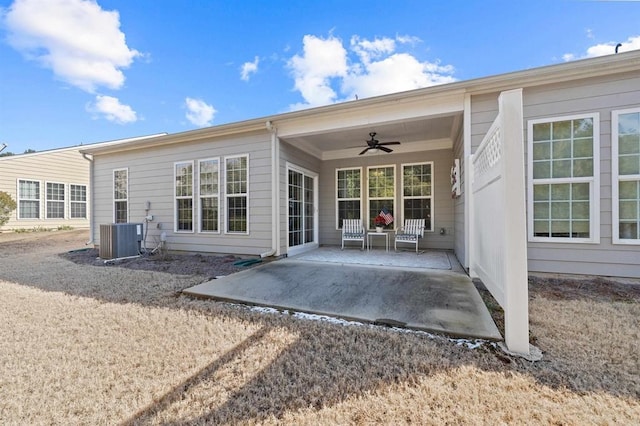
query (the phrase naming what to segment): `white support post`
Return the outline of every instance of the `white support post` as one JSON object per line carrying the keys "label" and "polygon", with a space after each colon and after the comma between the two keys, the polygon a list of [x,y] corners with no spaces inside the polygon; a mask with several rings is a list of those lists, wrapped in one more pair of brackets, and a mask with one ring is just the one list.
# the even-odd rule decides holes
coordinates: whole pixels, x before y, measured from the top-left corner
{"label": "white support post", "polygon": [[506,181],[504,186],[506,206],[507,210],[504,219],[505,253],[508,257],[508,261],[504,262],[505,269],[504,273],[505,285],[504,289],[505,307],[505,342],[509,351],[529,355],[529,332],[527,258],[526,209],[525,193],[523,125],[522,96],[522,89],[504,92],[500,95],[499,102],[502,119],[501,125],[504,139],[504,159],[502,163]]}

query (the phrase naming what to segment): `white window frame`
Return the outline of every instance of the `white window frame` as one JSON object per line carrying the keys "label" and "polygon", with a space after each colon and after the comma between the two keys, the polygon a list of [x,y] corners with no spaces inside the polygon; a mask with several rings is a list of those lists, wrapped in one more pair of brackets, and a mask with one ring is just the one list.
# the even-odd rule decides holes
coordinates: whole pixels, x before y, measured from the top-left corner
{"label": "white window frame", "polygon": [[611,184],[612,196],[611,200],[612,204],[612,243],[624,245],[636,245],[640,244],[640,239],[623,239],[619,237],[619,181],[635,181],[640,183],[640,175],[619,175],[619,133],[618,124],[620,115],[632,113],[640,113],[640,107],[612,111],[611,116],[611,122],[612,130],[611,132],[612,162]]}
{"label": "white window frame", "polygon": [[[249,235],[250,231],[250,206],[249,204],[250,200],[249,196],[250,180],[250,161],[249,154],[241,154],[237,155],[224,156],[224,171],[225,215],[225,234],[238,235]],[[246,158],[246,192],[242,193],[234,193],[230,194],[227,189],[228,180],[227,175],[228,170],[227,161],[236,158]],[[239,198],[243,196],[246,200],[246,231],[229,231],[229,214],[228,209],[230,205],[228,200],[231,198]]]}
{"label": "white window frame", "polygon": [[366,196],[367,200],[366,205],[366,216],[365,229],[371,230],[375,229],[376,226],[370,227],[370,223],[373,218],[370,215],[370,201],[390,200],[386,197],[369,197],[370,189],[369,170],[374,169],[393,168],[393,196],[391,199],[393,202],[393,210],[394,222],[398,215],[398,206],[397,201],[398,197],[397,192],[397,173],[396,164],[387,164],[385,165],[380,165],[368,166],[366,169]]}
{"label": "white window frame", "polygon": [[[401,181],[401,186],[400,188],[401,192],[400,196],[401,200],[400,205],[401,221],[400,223],[404,224],[405,217],[404,202],[407,199],[429,199],[430,203],[430,229],[427,229],[426,222],[424,232],[434,232],[435,227],[434,223],[434,190],[435,186],[434,165],[434,161],[423,161],[425,162],[403,163],[401,165],[401,173],[400,177]],[[404,196],[404,167],[417,166],[419,165],[430,165],[431,169],[431,178],[430,182],[431,186],[431,196]]]}
{"label": "white window frame", "polygon": [[[339,213],[339,205],[340,201],[359,201],[360,206],[361,220],[364,220],[363,214],[364,212],[364,205],[363,207],[364,199],[363,194],[364,188],[364,184],[365,178],[363,174],[363,167],[346,167],[344,168],[336,168],[335,177],[335,198],[336,202],[335,207],[335,224],[336,230],[340,230]],[[339,179],[338,177],[340,171],[346,171],[349,170],[358,170],[360,173],[360,198],[338,198],[339,190],[338,183]]]}
{"label": "white window frame", "polygon": [[[112,205],[112,211],[113,223],[116,223],[116,202],[126,202],[126,212],[127,218],[126,222],[129,223],[129,213],[130,209],[129,202],[129,172],[128,168],[120,168],[112,170],[112,196],[113,200]],[[121,172],[126,171],[126,198],[115,198],[116,188],[116,172]]]}
{"label": "white window frame", "polygon": [[[67,218],[66,214],[67,192],[67,185],[61,182],[49,181],[45,181],[44,189],[45,205],[45,220],[63,220]],[[48,196],[48,186],[51,185],[62,185],[62,190],[63,200],[50,200]],[[50,203],[62,203],[62,217],[49,217],[49,211],[48,207]]]}
{"label": "white window frame", "polygon": [[[220,161],[220,157],[215,157],[198,160],[198,182],[197,186],[198,190],[198,232],[210,234],[220,234],[221,230],[220,221],[221,202],[220,201],[220,184],[221,180],[220,177],[222,168]],[[202,163],[209,162],[212,161],[216,161],[218,166],[217,177],[217,192],[214,194],[206,195],[202,195],[201,190],[201,172]],[[217,231],[203,230],[202,227],[202,200],[205,198],[216,198],[218,203],[217,212]]]}
{"label": "white window frame", "polygon": [[[42,181],[35,179],[21,178],[17,178],[17,192],[16,190],[17,197],[17,210],[16,214],[17,219],[22,220],[40,220],[42,216],[42,198],[43,194],[42,189]],[[37,201],[38,203],[37,213],[38,213],[37,217],[33,218],[25,218],[20,215],[20,201]],[[20,182],[33,182],[38,184],[39,199],[31,198],[27,198],[21,197]]]}
{"label": "white window frame", "polygon": [[[600,240],[600,116],[598,112],[582,114],[542,118],[528,120],[527,135],[527,185],[528,233],[528,241],[532,242],[585,244],[598,244]],[[593,121],[593,176],[587,177],[549,178],[533,179],[533,125],[543,123],[551,123],[563,121],[584,119],[590,117]],[[589,183],[589,203],[590,207],[589,216],[589,238],[540,237],[534,235],[534,183],[541,184]]]}
{"label": "white window frame", "polygon": [[[194,185],[195,177],[195,169],[193,160],[189,160],[185,161],[178,161],[173,163],[173,196],[174,232],[179,233],[195,233],[197,218],[195,212],[195,201],[194,197],[195,193]],[[187,196],[178,196],[177,191],[176,179],[177,177],[177,167],[180,165],[191,165],[191,195]],[[178,209],[177,200],[181,199],[191,199],[191,211],[192,217],[191,222],[192,222],[190,230],[182,230],[178,228]]]}
{"label": "white window frame", "polygon": [[[88,202],[89,196],[88,189],[88,185],[82,184],[70,183],[68,187],[69,187],[68,191],[69,197],[68,206],[68,219],[87,219],[89,215],[88,208]],[[80,187],[84,187],[85,201],[76,201],[72,199],[73,190],[72,192],[72,186]],[[75,204],[83,204],[84,206],[85,215],[81,217],[77,217],[73,216],[73,212],[72,205]]]}

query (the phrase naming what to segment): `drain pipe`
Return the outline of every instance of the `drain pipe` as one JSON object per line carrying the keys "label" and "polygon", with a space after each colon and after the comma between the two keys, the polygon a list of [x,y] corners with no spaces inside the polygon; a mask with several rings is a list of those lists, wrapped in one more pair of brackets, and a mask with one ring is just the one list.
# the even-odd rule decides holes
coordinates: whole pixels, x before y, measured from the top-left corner
{"label": "drain pipe", "polygon": [[85,245],[94,245],[94,164],[93,157],[83,153],[83,158],[89,161],[89,209],[90,207],[89,218],[90,238]]}
{"label": "drain pipe", "polygon": [[280,213],[279,186],[279,178],[280,174],[279,165],[279,141],[277,135],[277,128],[273,125],[272,121],[266,121],[266,128],[271,134],[271,152],[272,156],[271,160],[272,166],[272,183],[271,187],[272,201],[272,249],[264,253],[260,254],[260,258],[270,257],[279,254],[280,234]]}

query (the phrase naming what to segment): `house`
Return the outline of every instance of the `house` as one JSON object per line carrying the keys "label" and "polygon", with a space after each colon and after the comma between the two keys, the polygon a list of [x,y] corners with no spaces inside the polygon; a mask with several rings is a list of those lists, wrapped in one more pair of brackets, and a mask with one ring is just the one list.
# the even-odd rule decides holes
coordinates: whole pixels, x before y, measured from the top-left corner
{"label": "house", "polygon": [[16,201],[17,209],[12,213],[8,223],[3,226],[2,230],[31,229],[55,229],[60,227],[89,228],[91,211],[91,196],[89,180],[90,174],[91,156],[80,153],[81,149],[103,147],[113,143],[122,143],[145,138],[146,137],[126,139],[89,145],[69,147],[38,152],[0,157],[0,191],[6,192]]}
{"label": "house", "polygon": [[[420,248],[453,250],[464,266],[473,269],[474,254],[479,259],[487,252],[474,245],[501,235],[522,234],[526,267],[530,271],[640,277],[640,52],[635,51],[481,78],[151,138],[82,148],[81,152],[94,156],[90,192],[95,194],[91,217],[93,242],[99,244],[98,224],[147,221],[148,245],[162,234],[171,250],[259,255],[291,255],[323,245],[339,245],[341,220],[360,216],[371,230],[374,217],[385,207],[394,216],[396,225],[409,218],[426,218],[426,232]],[[505,191],[504,204],[489,202],[494,196],[478,187],[474,201],[472,173],[491,169],[508,150],[504,175],[487,180],[486,184],[501,180]],[[389,153],[374,148],[362,153],[371,139],[402,142]],[[473,165],[483,144],[489,148],[481,163]],[[491,141],[509,134],[502,146]],[[458,180],[452,189],[452,167]],[[484,214],[479,206],[489,203]]]}

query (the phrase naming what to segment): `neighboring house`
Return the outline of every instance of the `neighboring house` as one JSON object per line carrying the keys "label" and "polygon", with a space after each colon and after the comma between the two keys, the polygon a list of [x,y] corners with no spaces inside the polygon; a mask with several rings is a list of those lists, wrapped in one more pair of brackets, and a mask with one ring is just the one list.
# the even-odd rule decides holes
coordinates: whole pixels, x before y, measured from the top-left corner
{"label": "neighboring house", "polygon": [[38,228],[53,229],[60,227],[89,228],[91,211],[91,193],[89,184],[91,156],[81,154],[80,149],[103,147],[111,144],[143,139],[143,137],[56,149],[39,152],[0,157],[0,190],[9,193],[18,206],[1,230],[30,229]]}
{"label": "neighboring house", "polygon": [[[395,218],[394,227],[408,218],[424,218],[428,227],[419,247],[453,250],[464,265],[470,266],[470,242],[481,230],[469,224],[475,208],[470,200],[470,158],[487,134],[494,128],[501,93],[515,93],[516,120],[505,124],[517,127],[517,134],[505,143],[520,144],[525,156],[514,163],[526,174],[524,187],[515,188],[526,197],[527,254],[529,271],[640,277],[640,52],[636,51],[470,80],[147,139],[85,147],[80,151],[94,156],[91,193],[95,194],[92,213],[94,243],[99,244],[99,224],[118,222],[143,222],[147,214],[154,217],[148,225],[148,247],[165,232],[168,249],[176,250],[256,255],[262,254],[291,255],[323,245],[339,245],[341,219],[359,217],[372,229],[373,219],[384,206]],[[400,141],[391,154],[376,150],[360,155],[372,131],[379,141]],[[16,180],[75,184],[75,177],[60,179],[17,173],[12,182],[14,196]],[[459,193],[452,195],[451,168],[459,160]],[[25,212],[37,210],[44,219],[46,199],[41,185],[40,207],[22,207]]]}

